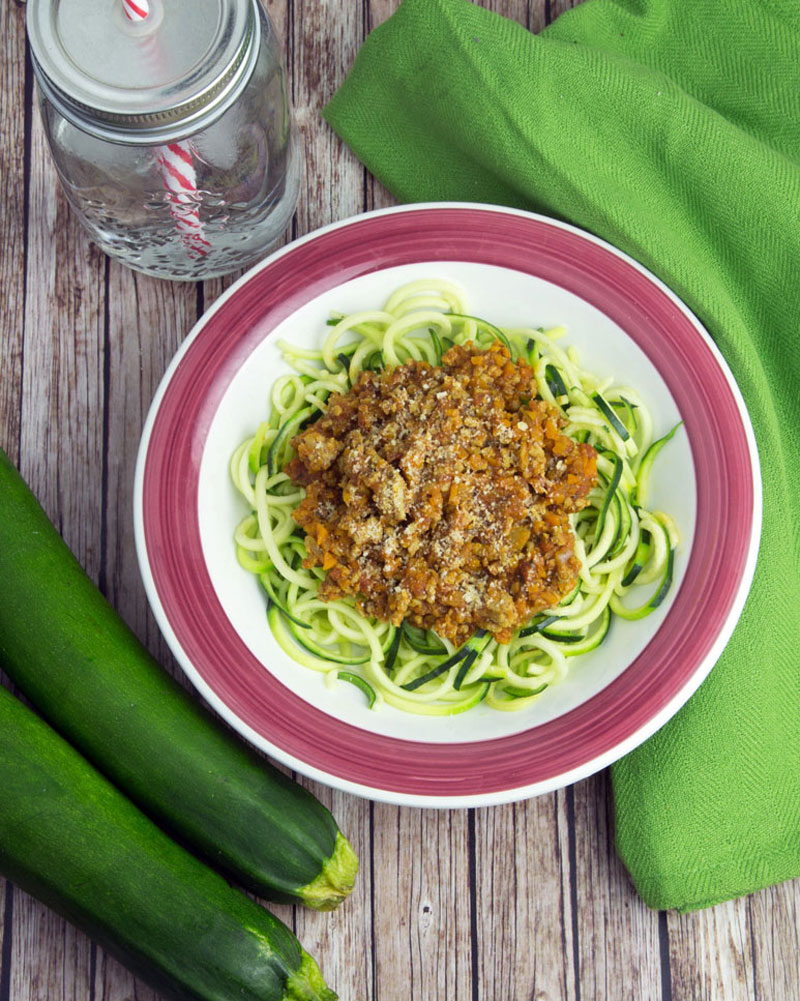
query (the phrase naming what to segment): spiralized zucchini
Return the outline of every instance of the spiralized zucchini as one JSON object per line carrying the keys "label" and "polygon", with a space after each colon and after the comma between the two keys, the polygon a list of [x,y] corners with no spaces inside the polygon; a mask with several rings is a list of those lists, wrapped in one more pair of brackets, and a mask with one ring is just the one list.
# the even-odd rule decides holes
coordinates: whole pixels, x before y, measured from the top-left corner
{"label": "spiralized zucchini", "polygon": [[[325,674],[330,687],[342,680],[356,685],[376,709],[385,703],[416,714],[447,715],[462,712],[482,702],[498,710],[521,710],[565,676],[570,658],[596,648],[606,638],[613,618],[636,619],[651,614],[670,590],[678,531],[669,515],[645,508],[653,459],[679,427],[654,442],[652,418],[634,387],[612,385],[580,367],[577,350],[559,346],[565,329],[501,328],[471,315],[463,291],[452,283],[436,279],[411,282],[396,290],[381,309],[333,316],[320,350],[305,350],[281,341],[282,354],[293,371],[276,380],[270,392],[268,418],[233,454],[230,466],[233,482],[251,509],[235,530],[236,557],[244,568],[259,577],[267,596],[269,625],[282,649],[299,664]],[[330,393],[346,393],[363,369],[391,368],[414,358],[438,365],[449,346],[471,341],[486,349],[496,337],[533,367],[540,397],[557,407],[568,422],[563,431],[577,441],[589,441],[598,451],[598,484],[590,493],[588,506],[571,518],[581,568],[577,588],[550,612],[537,616],[506,645],[480,630],[458,649],[430,631],[364,618],[349,597],[323,603],[317,593],[324,571],[301,566],[306,554],[303,533],[291,515],[305,494],[282,469],[292,456],[291,439],[325,408]],[[625,598],[632,589],[644,595],[636,605]]]}

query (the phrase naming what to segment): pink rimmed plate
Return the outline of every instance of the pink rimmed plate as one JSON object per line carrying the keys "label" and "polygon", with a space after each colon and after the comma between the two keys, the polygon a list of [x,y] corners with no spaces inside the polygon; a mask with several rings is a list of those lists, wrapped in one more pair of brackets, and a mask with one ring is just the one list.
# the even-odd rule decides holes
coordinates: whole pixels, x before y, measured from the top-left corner
{"label": "pink rimmed plate", "polygon": [[[319,230],[272,255],[232,286],[197,323],[171,363],[152,404],[141,440],[135,482],[135,526],[138,557],[150,604],[173,652],[200,693],[244,738],[293,769],[335,787],[379,800],[421,806],[460,807],[495,804],[540,794],[585,777],[625,754],[664,724],[694,692],[717,660],[741,612],[752,578],[760,535],[761,499],[757,451],[746,409],[730,371],[705,330],[673,293],[637,263],[591,235],[541,216],[490,206],[439,202],[369,213]],[[319,344],[330,311],[376,308],[402,283],[424,277],[444,277],[465,287],[474,312],[507,327],[565,325],[585,367],[638,389],[651,406],[658,436],[682,419],[683,427],[659,458],[652,479],[651,505],[671,513],[681,531],[674,584],[668,600],[653,615],[637,622],[618,622],[600,649],[570,662],[568,678],[545,692],[533,709],[507,714],[480,706],[460,716],[433,719],[386,708],[369,711],[359,691],[343,682],[330,690],[319,675],[287,659],[270,634],[259,582],[237,566],[232,531],[245,511],[228,478],[229,455],[267,414],[271,382],[285,370],[276,341],[283,339],[308,347]]]}

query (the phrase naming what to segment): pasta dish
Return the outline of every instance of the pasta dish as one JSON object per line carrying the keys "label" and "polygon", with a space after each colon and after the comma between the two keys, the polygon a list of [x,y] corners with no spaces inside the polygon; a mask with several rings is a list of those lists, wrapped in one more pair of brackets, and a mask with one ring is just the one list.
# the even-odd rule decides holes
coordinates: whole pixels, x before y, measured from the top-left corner
{"label": "pasta dish", "polygon": [[639,619],[660,605],[671,586],[677,531],[669,516],[646,507],[652,461],[678,428],[654,440],[652,418],[635,388],[604,382],[580,367],[577,351],[560,347],[564,329],[503,329],[470,314],[462,289],[441,280],[412,282],[397,290],[380,309],[332,317],[318,351],[279,345],[293,371],[273,383],[268,418],[231,458],[231,477],[251,509],[234,533],[239,563],[260,578],[267,600],[269,625],[284,651],[300,664],[324,673],[332,686],[342,680],[358,686],[372,707],[387,703],[408,712],[447,715],[484,703],[501,710],[522,709],[565,675],[570,659],[600,646],[615,619]]}

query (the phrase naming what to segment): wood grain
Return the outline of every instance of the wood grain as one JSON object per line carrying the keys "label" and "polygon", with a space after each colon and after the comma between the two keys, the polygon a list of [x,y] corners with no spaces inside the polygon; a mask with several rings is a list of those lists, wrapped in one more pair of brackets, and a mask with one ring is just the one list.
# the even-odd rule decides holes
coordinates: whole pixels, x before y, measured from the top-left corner
{"label": "wood grain", "polygon": [[16,887],[14,893],[14,927],[10,960],[9,995],[15,1001],[85,1001],[91,996],[91,988],[94,948],[88,939],[69,924]]}
{"label": "wood grain", "polygon": [[754,995],[752,942],[747,900],[741,899],[702,911],[686,915],[670,915],[667,920],[669,931],[671,975],[674,1001],[714,1001],[720,997],[730,1001],[742,1001]]}
{"label": "wood grain", "polygon": [[[102,567],[102,587],[108,598],[153,654],[168,666],[172,665],[167,646],[156,626],[145,597],[134,546],[132,508],[134,473],[140,434],[155,391],[170,360],[197,317],[197,287],[192,283],[167,282],[135,273],[113,260],[108,267],[104,430],[104,485],[106,533]],[[183,673],[172,671],[181,679]]]}
{"label": "wood grain", "polygon": [[481,986],[489,998],[531,998],[537,1001],[570,1001],[577,998],[573,900],[571,887],[570,826],[565,791],[523,802],[476,811],[475,834],[476,877],[477,965]]}
{"label": "wood grain", "polygon": [[26,93],[24,9],[7,2],[0,9],[0,36],[4,39],[5,57],[0,64],[0,85],[3,94],[17,94],[18,101],[0,101],[0,176],[4,181],[3,209],[0,213],[0,277],[3,291],[0,297],[0,358],[2,362],[2,377],[0,381],[0,425],[7,454],[16,462],[19,458],[24,322],[26,231],[26,118],[26,111],[30,106],[30,95]]}
{"label": "wood grain", "polygon": [[38,114],[32,116],[29,203],[30,224],[27,241],[22,386],[22,412],[20,434],[21,471],[45,509],[91,577],[97,581],[100,567],[104,514],[102,508],[106,259],[76,224],[55,174]]}
{"label": "wood grain", "polygon": [[371,945],[373,919],[372,865],[372,828],[370,804],[364,800],[303,780],[304,784],[331,810],[360,859],[360,870],[355,889],[346,903],[333,913],[321,914],[299,907],[295,909],[295,931],[303,945],[318,961],[328,983],[335,985],[343,1001],[366,1001],[374,996],[374,959]]}
{"label": "wood grain", "polygon": [[[335,914],[322,915],[286,906],[272,909],[294,929],[346,1001],[800,1001],[800,879],[700,913],[659,915],[644,908],[613,850],[613,810],[607,773],[560,792],[519,804],[475,811],[421,811],[382,805],[306,783],[333,811],[361,858],[361,874],[351,899]],[[3,94],[21,97],[0,103],[0,171],[5,187],[0,223],[0,443],[20,467],[77,556],[140,638],[186,686],[152,618],[141,585],[133,545],[131,498],[138,437],[153,394],[173,353],[196,319],[237,276],[195,285],[155,281],[108,261],[87,241],[58,188],[32,97],[32,84],[24,53],[24,5],[10,1],[1,8]],[[327,223],[395,202],[323,122],[320,112],[346,74],[366,33],[392,14],[399,0],[268,0],[267,6],[284,49],[290,84],[305,147],[301,199],[288,239]],[[157,995],[75,929],[17,888],[0,881],[0,1001],[159,1001]],[[572,0],[482,0],[484,5],[536,31],[572,5]]]}
{"label": "wood grain", "polygon": [[293,91],[296,115],[304,146],[304,175],[297,215],[297,235],[302,235],[329,222],[353,215],[363,210],[365,171],[321,119],[322,109],[343,80],[363,39],[363,13],[359,3],[343,3],[339,0],[320,0],[316,2],[295,3],[293,23]]}
{"label": "wood grain", "polygon": [[[467,811],[426,811],[375,804],[373,860],[375,987],[373,1001],[399,1001],[400,997],[443,998],[464,1001],[473,997],[471,959],[469,831]],[[401,986],[410,993],[400,994]]]}
{"label": "wood grain", "polygon": [[800,881],[796,880],[768,888],[748,898],[753,968],[753,996],[768,1001],[795,1001],[800,995],[800,891]]}
{"label": "wood grain", "polygon": [[573,878],[575,888],[580,996],[606,1001],[656,1001],[661,998],[665,982],[660,945],[658,914],[647,909],[635,892],[614,850],[613,837],[613,808],[608,773],[602,773],[575,785],[566,795],[573,800],[575,863]]}

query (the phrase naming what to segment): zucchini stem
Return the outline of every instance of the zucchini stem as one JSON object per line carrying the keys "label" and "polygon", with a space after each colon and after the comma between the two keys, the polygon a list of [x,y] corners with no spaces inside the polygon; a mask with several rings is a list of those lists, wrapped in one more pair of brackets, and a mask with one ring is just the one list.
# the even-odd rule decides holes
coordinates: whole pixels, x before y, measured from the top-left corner
{"label": "zucchini stem", "polygon": [[337,834],[334,849],[329,859],[324,862],[320,874],[311,882],[297,892],[305,906],[320,911],[329,911],[335,909],[353,888],[359,865],[357,856],[349,842],[339,830]]}

